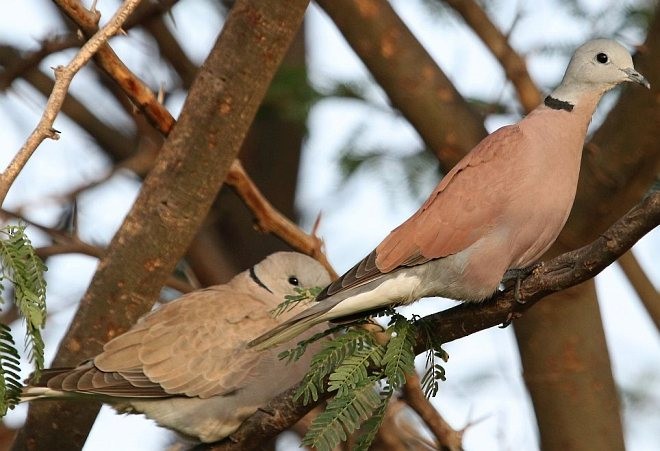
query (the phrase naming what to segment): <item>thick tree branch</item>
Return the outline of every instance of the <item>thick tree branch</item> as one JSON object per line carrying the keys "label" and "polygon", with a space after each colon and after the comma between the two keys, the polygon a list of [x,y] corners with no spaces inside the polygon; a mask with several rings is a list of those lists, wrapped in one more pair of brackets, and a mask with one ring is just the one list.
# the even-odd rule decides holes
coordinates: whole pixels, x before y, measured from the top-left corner
{"label": "thick tree branch", "polygon": [[[192,86],[176,127],[171,132],[154,167],[145,180],[138,198],[107,250],[54,360],[56,366],[73,365],[100,352],[104,343],[125,331],[153,305],[164,282],[189,245],[199,225],[205,217],[238,151],[274,73],[300,24],[308,4],[308,0],[297,0],[283,4],[276,0],[257,1],[239,0],[231,11],[215,45]],[[98,409],[98,405],[78,403],[73,408],[65,403],[53,402],[30,406],[28,420],[13,449],[81,449]]]}
{"label": "thick tree branch", "polygon": [[542,95],[528,73],[525,61],[510,45],[507,37],[497,28],[477,2],[473,0],[442,0],[463,17],[468,26],[473,30],[490,51],[497,59],[504,70],[507,78],[515,88],[520,102],[526,112],[533,110],[541,103]]}
{"label": "thick tree branch", "polygon": [[[445,311],[422,318],[425,330],[433,330],[439,340],[444,343],[455,340],[502,323],[512,315],[518,317],[545,296],[578,284],[594,277],[629,249],[648,232],[660,224],[660,190],[652,192],[597,239],[587,246],[561,255],[541,264],[521,282],[520,295],[523,305],[516,303],[512,286],[497,295],[493,300],[482,303],[464,303]],[[213,445],[205,445],[202,449],[233,451],[254,449],[255,444],[262,443],[291,426],[319,403],[314,403],[304,407],[293,403],[292,398],[297,386],[277,396],[262,410],[249,417],[231,437]],[[428,350],[421,334],[415,350],[418,354]]]}
{"label": "thick tree branch", "polygon": [[55,68],[55,84],[41,118],[37,126],[5,170],[0,176],[0,205],[2,205],[11,186],[20,172],[41,142],[47,138],[58,139],[58,132],[52,127],[55,119],[60,110],[73,77],[84,65],[107,41],[111,37],[117,33],[128,16],[139,4],[140,0],[125,0],[107,24],[92,36],[79,51],[69,64]]}
{"label": "thick tree branch", "polygon": [[445,168],[450,168],[487,134],[482,120],[457,91],[451,82],[398,16],[387,0],[316,0],[330,17],[379,84],[386,92],[392,103],[415,128],[431,151],[435,153]]}
{"label": "thick tree branch", "polygon": [[[294,248],[316,258],[328,269],[331,274],[335,273],[321,249],[322,244],[318,237],[306,234],[280,213],[265,199],[249,176],[242,168],[240,162],[236,161],[230,168],[227,179],[227,183],[232,186],[255,215],[261,228],[265,231],[271,231]],[[143,112],[154,126],[158,130],[165,136],[168,135],[175,120],[169,112],[156,98],[154,94],[139,78],[123,65],[116,55],[110,50],[105,52],[100,52],[96,60],[102,68],[110,68],[114,70],[108,73]],[[57,0],[68,16],[87,33],[94,32],[96,25],[94,18],[87,12],[76,7],[77,2]]]}

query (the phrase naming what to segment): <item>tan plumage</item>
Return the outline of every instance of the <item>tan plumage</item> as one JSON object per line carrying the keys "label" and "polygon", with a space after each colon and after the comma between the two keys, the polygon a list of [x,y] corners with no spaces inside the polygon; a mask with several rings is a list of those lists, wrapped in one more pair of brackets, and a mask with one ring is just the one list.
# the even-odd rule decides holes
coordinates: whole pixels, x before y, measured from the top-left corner
{"label": "tan plumage", "polygon": [[277,358],[278,353],[293,346],[295,342],[264,352],[246,348],[245,343],[255,333],[262,333],[291,316],[291,312],[275,319],[268,312],[283,301],[286,294],[293,294],[296,286],[325,286],[330,282],[329,275],[318,262],[302,254],[281,252],[272,255],[249,270],[237,275],[229,283],[189,293],[142,317],[134,327],[106,344],[103,353],[76,368],[46,370],[38,384],[26,387],[24,399],[76,396],[98,396],[121,411],[143,413],[163,426],[206,442],[219,440],[234,431],[246,417],[265,404],[269,399],[293,385],[301,379],[318,344],[295,363],[287,365]]}
{"label": "tan plumage", "polygon": [[586,43],[576,50],[560,85],[544,102],[518,123],[501,128],[484,139],[446,175],[419,210],[387,236],[371,253],[317,296],[318,303],[290,320],[255,339],[250,345],[263,349],[291,338],[315,324],[325,321],[340,321],[390,306],[409,303],[426,296],[441,296],[466,301],[482,301],[494,293],[507,270],[524,268],[535,262],[553,243],[567,220],[576,192],[582,148],[591,117],[603,93],[620,83],[631,81],[649,87],[648,81],[634,70],[631,56],[624,47],[612,40],[598,39]]}

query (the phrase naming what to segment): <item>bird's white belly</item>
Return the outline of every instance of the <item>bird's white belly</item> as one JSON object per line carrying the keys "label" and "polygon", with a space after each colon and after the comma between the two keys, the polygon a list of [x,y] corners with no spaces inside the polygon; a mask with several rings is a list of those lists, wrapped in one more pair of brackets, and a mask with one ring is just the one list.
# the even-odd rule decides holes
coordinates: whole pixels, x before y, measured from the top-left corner
{"label": "bird's white belly", "polygon": [[422,278],[408,272],[400,272],[398,275],[386,280],[372,290],[366,291],[347,298],[343,300],[322,316],[334,318],[351,315],[361,311],[368,311],[385,307],[394,303],[408,303],[420,298],[416,294]]}

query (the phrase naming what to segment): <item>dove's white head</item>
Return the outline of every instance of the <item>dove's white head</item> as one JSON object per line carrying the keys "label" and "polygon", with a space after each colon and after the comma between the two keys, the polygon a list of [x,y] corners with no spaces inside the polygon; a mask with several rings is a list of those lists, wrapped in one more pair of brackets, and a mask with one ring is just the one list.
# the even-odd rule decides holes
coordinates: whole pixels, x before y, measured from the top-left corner
{"label": "dove's white head", "polygon": [[650,83],[634,68],[632,58],[628,50],[616,41],[608,39],[595,39],[587,42],[578,48],[571,59],[561,83],[551,95],[555,99],[573,104],[577,103],[584,95],[601,95],[605,92],[624,82],[635,82],[650,89]]}
{"label": "dove's white head", "polygon": [[295,294],[295,287],[326,287],[331,281],[330,276],[319,262],[308,256],[293,252],[278,252],[271,255],[250,269],[250,277],[263,289],[269,291],[278,298],[281,302],[285,295]]}

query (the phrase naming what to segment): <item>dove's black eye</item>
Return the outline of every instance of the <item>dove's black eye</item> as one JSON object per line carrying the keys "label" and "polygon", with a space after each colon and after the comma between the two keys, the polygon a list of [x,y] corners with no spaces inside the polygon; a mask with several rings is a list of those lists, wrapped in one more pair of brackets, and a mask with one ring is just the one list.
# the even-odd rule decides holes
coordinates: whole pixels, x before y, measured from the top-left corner
{"label": "dove's black eye", "polygon": [[603,64],[607,63],[609,59],[607,55],[604,53],[599,53],[596,55],[596,59],[599,63]]}
{"label": "dove's black eye", "polygon": [[290,276],[288,279],[288,283],[289,283],[294,286],[298,286],[299,285],[299,281],[297,277],[293,276]]}

